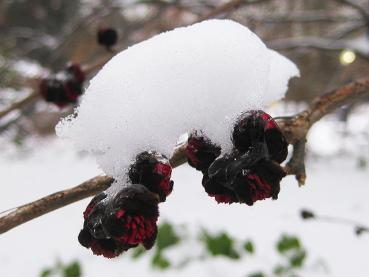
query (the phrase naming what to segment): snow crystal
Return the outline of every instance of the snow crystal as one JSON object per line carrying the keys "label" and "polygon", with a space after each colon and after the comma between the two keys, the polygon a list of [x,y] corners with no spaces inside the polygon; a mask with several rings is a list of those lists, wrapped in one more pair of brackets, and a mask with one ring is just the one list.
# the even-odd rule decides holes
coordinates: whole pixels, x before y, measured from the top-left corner
{"label": "snow crystal", "polygon": [[155,150],[170,156],[180,135],[195,129],[201,129],[214,141],[227,150],[230,146],[230,130],[235,118],[242,112],[249,109],[263,108],[267,104],[284,96],[290,78],[299,74],[298,70],[294,64],[286,58],[267,48],[259,38],[247,28],[231,20],[208,20],[188,27],[184,27],[160,34],[125,50],[113,57],[92,80],[75,115],[65,119],[57,125],[57,134],[62,137],[71,138],[79,149],[88,151],[96,155],[98,164],[105,172],[118,180],[123,179],[127,167],[137,154],[145,150]]}

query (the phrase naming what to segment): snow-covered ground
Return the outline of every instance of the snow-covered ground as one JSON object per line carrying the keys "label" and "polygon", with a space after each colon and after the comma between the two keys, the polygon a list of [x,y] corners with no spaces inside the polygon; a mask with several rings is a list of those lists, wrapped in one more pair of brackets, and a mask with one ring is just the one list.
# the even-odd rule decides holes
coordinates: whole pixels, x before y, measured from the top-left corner
{"label": "snow-covered ground", "polygon": [[[252,208],[245,205],[219,205],[205,193],[201,185],[201,175],[186,165],[175,169],[173,175],[175,186],[172,195],[160,206],[161,220],[166,219],[176,224],[185,224],[190,232],[204,226],[212,231],[224,230],[242,240],[249,238],[256,243],[256,256],[247,256],[238,261],[233,261],[223,258],[217,258],[194,262],[180,270],[172,269],[163,272],[151,269],[147,257],[134,261],[126,255],[113,260],[98,257],[78,244],[77,235],[83,223],[82,212],[89,200],[84,200],[56,211],[18,227],[0,236],[0,277],[37,276],[43,267],[53,265],[57,257],[66,263],[78,258],[82,265],[84,276],[92,277],[97,276],[174,276],[225,276],[240,277],[259,270],[269,272],[279,260],[273,246],[282,233],[297,234],[308,251],[308,258],[302,276],[369,276],[369,235],[355,236],[352,227],[314,221],[302,221],[299,217],[299,209],[310,208],[320,214],[336,216],[355,220],[369,225],[369,168],[361,169],[357,168],[357,160],[353,155],[340,155],[338,150],[336,156],[329,158],[310,158],[307,167],[308,179],[305,187],[299,189],[293,177],[285,178],[281,184],[281,192],[278,201],[267,200],[257,202]],[[73,186],[101,172],[92,158],[75,153],[71,145],[58,139],[51,139],[37,143],[32,154],[25,158],[14,156],[11,160],[8,154],[0,157],[1,183],[0,207],[1,211],[36,199],[50,193]],[[332,119],[328,118],[312,131],[310,149],[313,150],[338,141],[324,142],[323,138],[332,134]],[[199,250],[195,242],[189,242],[185,245],[171,250],[171,258],[186,257]],[[361,117],[348,126],[350,131],[367,113],[360,110]],[[314,131],[322,136],[322,140],[315,139]]]}

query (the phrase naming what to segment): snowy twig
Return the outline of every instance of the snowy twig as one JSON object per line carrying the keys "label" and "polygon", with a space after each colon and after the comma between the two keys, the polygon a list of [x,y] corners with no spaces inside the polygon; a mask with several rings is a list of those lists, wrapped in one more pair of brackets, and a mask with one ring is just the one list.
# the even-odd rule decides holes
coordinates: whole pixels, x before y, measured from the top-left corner
{"label": "snowy twig", "polygon": [[[284,169],[288,175],[295,175],[301,186],[305,180],[305,174],[304,157],[306,136],[311,126],[325,115],[331,112],[337,108],[348,103],[356,101],[365,96],[369,96],[369,76],[367,78],[353,82],[332,91],[319,97],[311,104],[309,108],[292,117],[280,118],[277,121],[288,142],[294,146],[294,151],[292,157]],[[5,232],[15,227],[49,212],[96,194],[106,189],[113,181],[112,177],[104,176],[98,176],[87,181],[73,188],[58,192],[17,208],[11,212],[0,218],[0,234]],[[186,158],[184,152],[186,145],[182,144],[176,148],[170,161],[173,168],[178,166],[186,162]]]}

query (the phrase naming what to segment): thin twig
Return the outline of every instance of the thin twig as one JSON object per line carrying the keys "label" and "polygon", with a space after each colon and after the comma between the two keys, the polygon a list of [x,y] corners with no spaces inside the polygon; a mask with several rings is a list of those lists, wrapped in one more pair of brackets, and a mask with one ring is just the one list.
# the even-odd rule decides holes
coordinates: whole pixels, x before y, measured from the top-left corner
{"label": "thin twig", "polygon": [[5,116],[11,112],[15,110],[19,109],[25,106],[26,105],[31,103],[38,99],[40,95],[39,95],[38,91],[33,91],[31,94],[19,101],[14,103],[4,110],[2,111],[0,111],[0,118],[1,118]]}
{"label": "thin twig", "polygon": [[289,38],[272,40],[266,43],[269,47],[275,50],[291,50],[299,48],[308,48],[327,51],[340,51],[346,49],[352,49],[359,56],[364,59],[369,60],[369,52],[357,46],[348,40],[334,40],[326,38],[320,37],[304,37],[300,38]]}
{"label": "thin twig", "polygon": [[345,5],[349,6],[358,11],[365,21],[369,23],[369,11],[357,3],[351,0],[336,0],[336,2],[341,3]]}
{"label": "thin twig", "polygon": [[[0,218],[0,234],[4,233],[13,228],[40,216],[88,197],[93,196],[107,189],[114,181],[113,177],[105,176],[97,176],[92,178],[75,187],[54,193],[22,206],[18,207]],[[187,161],[184,153],[185,147],[185,143],[176,148],[170,161],[173,168],[177,167]]]}

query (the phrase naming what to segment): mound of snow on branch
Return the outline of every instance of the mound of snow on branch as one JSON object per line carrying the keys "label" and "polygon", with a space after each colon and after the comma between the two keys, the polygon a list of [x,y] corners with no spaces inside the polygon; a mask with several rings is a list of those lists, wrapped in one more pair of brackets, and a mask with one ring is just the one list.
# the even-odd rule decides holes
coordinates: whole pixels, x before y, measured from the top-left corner
{"label": "mound of snow on branch", "polygon": [[166,32],[131,47],[112,58],[92,80],[75,115],[65,119],[57,125],[57,134],[62,137],[71,138],[79,149],[88,151],[96,155],[99,166],[108,174],[119,180],[123,180],[125,171],[130,163],[139,152],[146,150],[156,150],[170,157],[179,135],[195,129],[201,129],[213,140],[227,150],[230,146],[230,130],[236,116],[247,109],[261,109],[267,104],[284,96],[290,78],[299,74],[298,70],[294,64],[286,58],[267,48],[259,38],[247,28],[231,20],[208,20],[200,23]]}

